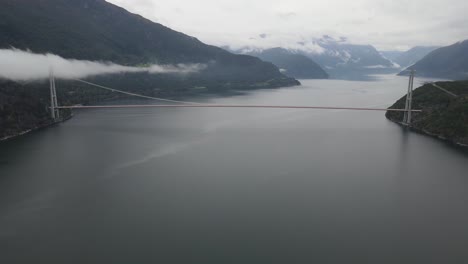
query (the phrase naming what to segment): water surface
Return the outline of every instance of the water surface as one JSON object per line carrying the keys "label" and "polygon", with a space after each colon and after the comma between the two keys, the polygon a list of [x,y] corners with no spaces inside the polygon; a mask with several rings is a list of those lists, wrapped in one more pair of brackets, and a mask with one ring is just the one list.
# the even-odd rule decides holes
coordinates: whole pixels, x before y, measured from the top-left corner
{"label": "water surface", "polygon": [[[406,131],[385,119],[384,112],[363,112],[336,110],[207,109],[113,109],[76,112],[73,119],[63,124],[0,145],[0,263],[412,263],[468,263],[468,155],[438,140]],[[234,104],[279,104],[366,107],[388,107],[404,94],[408,83],[406,77],[380,76],[378,81],[369,82],[328,80],[304,80],[301,87],[256,91],[240,96],[204,99],[207,103]]]}

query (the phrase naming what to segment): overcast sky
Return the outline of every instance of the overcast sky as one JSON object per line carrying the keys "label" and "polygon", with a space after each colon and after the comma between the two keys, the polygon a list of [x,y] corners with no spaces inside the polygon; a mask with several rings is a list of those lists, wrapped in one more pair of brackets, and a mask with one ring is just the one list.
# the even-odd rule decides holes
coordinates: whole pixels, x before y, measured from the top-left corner
{"label": "overcast sky", "polygon": [[263,47],[283,46],[288,47],[295,47],[299,41],[308,41],[326,34],[336,38],[346,37],[350,43],[363,44],[371,44],[381,50],[404,50],[417,45],[448,45],[464,39],[468,39],[468,0],[106,0],[159,23],[198,38],[206,43],[220,46],[229,45],[235,48],[245,45]]}

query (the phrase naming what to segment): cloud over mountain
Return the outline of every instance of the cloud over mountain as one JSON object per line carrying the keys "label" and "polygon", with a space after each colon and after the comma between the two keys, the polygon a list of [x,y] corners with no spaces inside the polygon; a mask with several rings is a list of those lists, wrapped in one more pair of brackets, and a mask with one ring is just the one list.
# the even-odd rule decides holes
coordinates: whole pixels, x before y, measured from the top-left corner
{"label": "cloud over mountain", "polygon": [[15,80],[31,80],[47,78],[49,75],[49,70],[53,68],[54,74],[57,78],[66,79],[82,78],[96,75],[131,72],[146,72],[154,74],[185,74],[197,72],[204,69],[206,66],[202,64],[188,64],[166,65],[151,65],[147,67],[132,67],[111,63],[100,62],[81,60],[65,59],[59,56],[52,54],[37,54],[25,51],[14,49],[0,49],[0,78]]}

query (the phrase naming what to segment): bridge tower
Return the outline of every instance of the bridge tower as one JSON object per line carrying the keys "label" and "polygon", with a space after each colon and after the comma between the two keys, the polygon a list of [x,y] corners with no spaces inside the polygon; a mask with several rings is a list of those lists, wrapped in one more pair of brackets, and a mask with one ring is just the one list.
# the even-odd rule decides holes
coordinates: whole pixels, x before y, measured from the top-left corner
{"label": "bridge tower", "polygon": [[50,110],[51,116],[54,121],[58,121],[60,118],[60,113],[58,107],[57,109],[58,105],[56,90],[55,79],[54,74],[52,66],[49,71],[50,92],[51,99],[51,103]]}
{"label": "bridge tower", "polygon": [[411,124],[412,118],[412,110],[413,90],[414,84],[415,70],[413,69],[411,69],[411,71],[409,79],[408,90],[406,98],[405,110],[404,114],[403,123],[408,126],[412,125]]}

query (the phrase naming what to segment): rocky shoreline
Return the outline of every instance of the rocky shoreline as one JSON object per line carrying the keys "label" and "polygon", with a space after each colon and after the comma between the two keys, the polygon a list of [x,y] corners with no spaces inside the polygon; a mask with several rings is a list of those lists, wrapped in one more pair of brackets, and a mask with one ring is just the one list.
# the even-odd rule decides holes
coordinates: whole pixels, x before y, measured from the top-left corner
{"label": "rocky shoreline", "polygon": [[390,121],[399,125],[404,128],[406,128],[416,133],[434,138],[454,146],[468,150],[468,142],[462,142],[452,138],[449,138],[440,134],[434,133],[429,131],[425,129],[418,128],[413,126],[408,126],[399,121],[389,119],[389,121]]}
{"label": "rocky shoreline", "polygon": [[32,128],[19,132],[15,134],[0,138],[0,143],[1,143],[15,139],[43,129],[45,129],[59,124],[65,122],[73,117],[73,115],[70,115],[59,121],[53,122],[52,120],[50,123]]}

